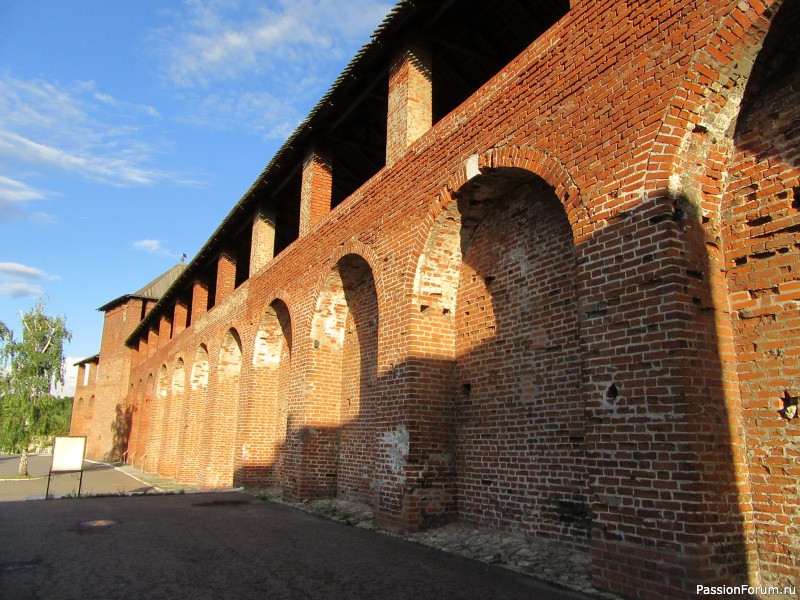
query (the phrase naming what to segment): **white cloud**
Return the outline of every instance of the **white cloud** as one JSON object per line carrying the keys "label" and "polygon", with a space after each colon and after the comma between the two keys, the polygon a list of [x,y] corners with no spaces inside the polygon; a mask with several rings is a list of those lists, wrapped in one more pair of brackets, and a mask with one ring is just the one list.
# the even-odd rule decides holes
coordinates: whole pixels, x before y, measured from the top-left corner
{"label": "white cloud", "polygon": [[43,295],[44,291],[42,287],[36,284],[32,284],[23,282],[12,282],[8,283],[0,283],[0,296],[5,296],[13,298],[36,297]]}
{"label": "white cloud", "polygon": [[[186,120],[196,125],[212,128],[241,129],[267,137],[284,137],[291,132],[330,84],[352,55],[394,5],[374,0],[283,0],[267,5],[259,0],[220,1],[216,0],[191,0],[178,10],[168,13],[171,23],[154,33],[152,47],[166,86],[176,90],[188,108]],[[213,94],[207,93],[213,83]]]}
{"label": "white cloud", "polygon": [[46,273],[40,269],[18,263],[10,262],[0,262],[0,276],[10,277],[18,279],[42,279],[47,277]]}
{"label": "white cloud", "polygon": [[44,280],[56,280],[58,277],[50,275],[38,268],[14,262],[0,262],[0,296],[5,296],[13,298],[38,297],[44,295],[44,290],[38,282]]}
{"label": "white cloud", "polygon": [[161,241],[152,239],[145,239],[133,242],[133,247],[138,250],[141,250],[152,253],[158,253],[161,249]]}
{"label": "white cloud", "polygon": [[172,258],[177,258],[177,255],[165,248],[162,241],[154,239],[144,239],[132,242],[132,247],[137,250],[146,252],[152,254],[164,256]]}
{"label": "white cloud", "polygon": [[20,80],[0,71],[0,218],[18,218],[28,201],[45,199],[52,195],[24,179],[41,176],[38,172],[60,171],[105,184],[121,187],[147,186],[166,181],[179,182],[182,176],[153,167],[154,158],[160,149],[143,140],[160,119],[158,111],[151,106],[124,102],[100,91],[93,81],[80,81],[64,86],[40,80]]}
{"label": "white cloud", "polygon": [[0,220],[10,220],[18,218],[22,215],[25,204],[31,201],[41,200],[46,197],[44,192],[33,187],[21,181],[0,175]]}
{"label": "white cloud", "polygon": [[202,128],[214,130],[229,130],[237,128],[241,123],[251,123],[250,131],[261,134],[266,139],[282,139],[289,135],[301,120],[301,115],[290,100],[278,98],[267,92],[260,92],[223,90],[207,95],[197,95],[192,101],[194,111],[182,118],[183,121]]}
{"label": "white cloud", "polygon": [[40,166],[56,168],[66,172],[71,172],[90,179],[117,186],[150,185],[160,180],[166,179],[166,174],[158,170],[141,166],[146,157],[137,156],[131,150],[124,150],[115,156],[95,155],[64,150],[60,148],[39,143],[16,134],[0,130],[0,154]]}
{"label": "white cloud", "polygon": [[34,200],[42,199],[45,197],[44,193],[29,186],[23,182],[17,181],[8,177],[0,176],[0,207],[5,203],[11,204]]}

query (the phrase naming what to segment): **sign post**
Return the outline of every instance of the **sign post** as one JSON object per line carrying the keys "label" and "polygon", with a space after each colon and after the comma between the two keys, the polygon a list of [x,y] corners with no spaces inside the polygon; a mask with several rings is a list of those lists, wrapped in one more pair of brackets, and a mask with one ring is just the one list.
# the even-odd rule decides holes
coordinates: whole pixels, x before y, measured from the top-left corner
{"label": "sign post", "polygon": [[80,473],[78,492],[78,497],[80,497],[82,482],[83,468],[86,440],[86,436],[71,436],[67,437],[54,437],[53,456],[50,469],[48,476],[48,481],[45,499],[48,499],[51,478],[54,473]]}

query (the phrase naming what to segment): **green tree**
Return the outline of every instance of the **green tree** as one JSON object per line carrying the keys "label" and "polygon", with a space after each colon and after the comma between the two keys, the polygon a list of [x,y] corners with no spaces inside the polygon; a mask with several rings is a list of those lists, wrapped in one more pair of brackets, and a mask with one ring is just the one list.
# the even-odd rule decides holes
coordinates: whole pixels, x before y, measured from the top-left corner
{"label": "green tree", "polygon": [[20,454],[19,475],[27,476],[28,449],[34,438],[50,435],[63,430],[63,402],[51,394],[51,389],[64,381],[63,356],[63,346],[71,337],[63,317],[50,317],[44,314],[44,306],[41,302],[25,314],[20,313],[22,326],[22,340],[14,340],[13,332],[0,323],[0,420],[0,445],[4,450]]}

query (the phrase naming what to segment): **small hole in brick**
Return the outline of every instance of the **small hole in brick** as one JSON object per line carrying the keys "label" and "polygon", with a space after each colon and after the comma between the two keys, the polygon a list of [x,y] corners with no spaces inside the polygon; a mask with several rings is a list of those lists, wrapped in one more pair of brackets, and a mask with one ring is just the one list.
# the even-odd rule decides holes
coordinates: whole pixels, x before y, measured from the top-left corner
{"label": "small hole in brick", "polygon": [[487,286],[492,284],[495,281],[496,277],[491,275],[484,278],[484,281]]}
{"label": "small hole in brick", "polygon": [[445,316],[449,316],[451,312],[452,311],[448,308],[443,308],[442,310],[442,314]]}
{"label": "small hole in brick", "polygon": [[686,273],[689,277],[691,277],[699,280],[703,280],[704,277],[702,272],[696,270],[688,269],[687,268]]}
{"label": "small hole in brick", "polygon": [[606,396],[607,398],[612,400],[616,399],[619,395],[619,391],[615,384],[611,384],[608,388],[606,392]]}
{"label": "small hole in brick", "polygon": [[424,313],[425,312],[430,308],[429,305],[422,304],[421,306],[420,304],[420,312]]}
{"label": "small hole in brick", "polygon": [[319,348],[320,346],[320,341],[318,340],[314,340],[313,343],[313,347],[315,348]]}
{"label": "small hole in brick", "polygon": [[772,220],[772,215],[766,215],[764,216],[758,217],[747,221],[747,225],[751,227],[756,227],[770,223]]}
{"label": "small hole in brick", "polygon": [[792,189],[793,198],[792,207],[796,210],[800,211],[800,186],[799,186]]}
{"label": "small hole in brick", "polygon": [[462,385],[462,391],[467,395],[469,395],[471,391],[471,384],[467,383],[466,383]]}

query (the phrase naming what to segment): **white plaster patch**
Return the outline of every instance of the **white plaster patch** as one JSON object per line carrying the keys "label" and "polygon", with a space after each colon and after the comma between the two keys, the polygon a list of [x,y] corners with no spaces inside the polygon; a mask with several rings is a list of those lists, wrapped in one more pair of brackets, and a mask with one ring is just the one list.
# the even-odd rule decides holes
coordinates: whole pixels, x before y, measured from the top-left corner
{"label": "white plaster patch", "polygon": [[268,335],[265,331],[260,331],[257,337],[253,359],[253,365],[257,367],[272,366],[276,366],[280,363],[281,353],[281,345],[280,340],[270,340]]}
{"label": "white plaster patch", "polygon": [[409,433],[405,425],[401,424],[395,430],[384,433],[382,440],[387,452],[391,469],[396,472],[401,471],[406,464],[406,460],[410,449]]}

